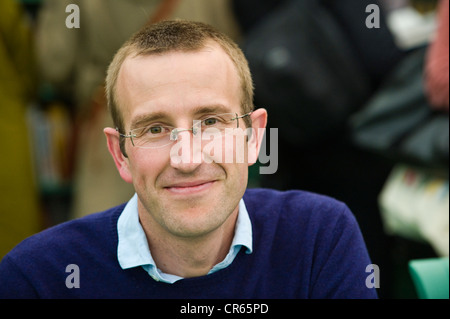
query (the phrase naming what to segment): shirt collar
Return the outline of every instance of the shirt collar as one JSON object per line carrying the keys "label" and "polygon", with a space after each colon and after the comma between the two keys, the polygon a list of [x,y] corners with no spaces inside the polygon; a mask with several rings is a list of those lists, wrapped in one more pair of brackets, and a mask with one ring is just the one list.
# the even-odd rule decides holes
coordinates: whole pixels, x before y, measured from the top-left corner
{"label": "shirt collar", "polygon": [[[138,200],[136,193],[126,205],[117,222],[118,238],[118,246],[117,255],[118,261],[122,269],[126,269],[141,266],[145,268],[149,268],[157,269],[149,248],[145,233],[139,221],[138,210],[137,206]],[[242,246],[246,247],[246,253],[251,254],[253,249],[252,226],[243,198],[239,203],[239,212],[235,228],[235,234],[232,243],[229,255],[235,255],[233,251]],[[232,261],[216,265],[223,265],[228,266]],[[217,270],[217,266],[213,268]]]}

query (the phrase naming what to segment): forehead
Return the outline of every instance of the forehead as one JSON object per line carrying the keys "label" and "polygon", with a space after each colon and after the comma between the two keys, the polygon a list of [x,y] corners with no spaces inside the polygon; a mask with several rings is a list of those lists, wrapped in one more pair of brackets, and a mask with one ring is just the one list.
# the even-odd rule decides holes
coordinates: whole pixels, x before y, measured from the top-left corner
{"label": "forehead", "polygon": [[191,115],[200,109],[206,107],[220,106],[220,111],[239,112],[241,99],[240,80],[237,70],[230,58],[218,44],[210,43],[203,48],[194,52],[185,52],[175,51],[161,54],[134,56],[128,57],[124,62],[119,73],[116,90],[118,99],[125,125],[135,118],[153,114],[165,115],[169,117],[176,117]]}

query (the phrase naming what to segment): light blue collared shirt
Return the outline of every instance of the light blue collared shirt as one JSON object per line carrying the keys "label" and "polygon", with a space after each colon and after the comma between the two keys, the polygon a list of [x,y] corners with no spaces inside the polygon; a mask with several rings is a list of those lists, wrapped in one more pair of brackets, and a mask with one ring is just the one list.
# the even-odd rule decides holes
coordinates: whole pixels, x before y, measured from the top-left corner
{"label": "light blue collared shirt", "polygon": [[[117,222],[118,236],[118,260],[122,269],[127,269],[142,266],[154,280],[171,284],[184,278],[178,276],[164,273],[158,269],[150,251],[145,233],[139,221],[137,202],[138,204],[137,193],[130,200],[125,207]],[[213,267],[208,274],[211,274],[229,266],[233,261],[242,247],[245,246],[247,255],[252,253],[252,226],[243,198],[239,203],[239,212],[235,228],[235,234],[229,252],[223,261]]]}

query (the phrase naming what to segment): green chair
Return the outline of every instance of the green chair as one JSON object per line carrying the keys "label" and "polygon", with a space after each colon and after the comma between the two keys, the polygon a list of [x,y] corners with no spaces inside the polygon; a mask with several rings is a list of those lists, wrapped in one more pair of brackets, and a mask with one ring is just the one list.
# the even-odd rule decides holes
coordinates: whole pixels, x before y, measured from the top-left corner
{"label": "green chair", "polygon": [[439,258],[417,259],[409,261],[408,265],[410,274],[418,295],[419,299],[449,299],[449,257],[441,257]]}

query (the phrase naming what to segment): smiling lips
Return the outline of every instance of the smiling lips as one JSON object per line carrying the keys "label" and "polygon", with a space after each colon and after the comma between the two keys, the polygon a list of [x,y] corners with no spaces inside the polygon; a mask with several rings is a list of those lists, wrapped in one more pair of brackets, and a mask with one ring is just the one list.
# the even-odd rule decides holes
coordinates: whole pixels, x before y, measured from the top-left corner
{"label": "smiling lips", "polygon": [[212,186],[215,182],[214,180],[210,181],[196,181],[190,182],[176,183],[172,185],[165,187],[165,189],[175,194],[180,194],[184,195],[197,193],[206,190]]}

